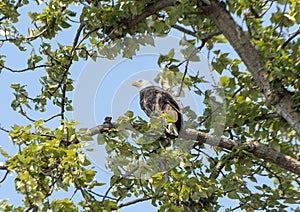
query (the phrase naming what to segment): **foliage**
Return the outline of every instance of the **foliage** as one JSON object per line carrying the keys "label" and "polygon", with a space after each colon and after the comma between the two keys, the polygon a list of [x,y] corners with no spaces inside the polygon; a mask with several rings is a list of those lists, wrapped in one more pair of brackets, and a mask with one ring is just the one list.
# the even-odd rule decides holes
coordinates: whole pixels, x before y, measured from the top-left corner
{"label": "foliage", "polygon": [[[160,211],[194,211],[241,210],[252,211],[257,210],[272,211],[299,210],[300,184],[298,175],[255,156],[239,147],[228,150],[215,147],[213,156],[208,156],[207,161],[203,161],[205,145],[180,138],[168,142],[166,150],[161,143],[167,139],[163,132],[159,135],[154,134],[161,126],[161,117],[154,117],[148,122],[130,111],[118,119],[119,129],[111,129],[98,136],[98,145],[105,144],[108,155],[108,165],[113,172],[107,192],[103,194],[96,192],[98,186],[105,186],[101,179],[96,179],[96,171],[81,148],[91,139],[86,133],[75,129],[76,121],[69,121],[67,111],[73,111],[72,96],[75,81],[70,77],[75,62],[103,57],[113,59],[119,55],[131,59],[143,45],[154,45],[155,36],[164,36],[175,30],[185,33],[180,42],[184,60],[177,58],[172,47],[167,55],[162,55],[156,59],[162,70],[156,79],[171,92],[184,88],[203,98],[205,109],[202,114],[197,114],[188,107],[183,109],[187,121],[185,126],[209,133],[213,123],[224,123],[225,130],[215,126],[214,133],[241,142],[257,141],[299,161],[299,137],[294,128],[268,100],[257,84],[255,77],[247,69],[248,64],[227,48],[231,46],[226,36],[221,33],[204,11],[212,0],[176,0],[157,1],[153,0],[85,1],[13,1],[5,0],[0,2],[0,48],[11,46],[17,47],[16,54],[28,54],[27,67],[19,69],[7,63],[7,55],[2,52],[0,56],[0,71],[21,74],[31,71],[39,76],[40,90],[32,94],[26,85],[12,82],[11,87],[14,97],[10,107],[26,119],[28,124],[11,126],[11,130],[1,129],[19,149],[13,154],[9,154],[1,147],[0,152],[6,159],[6,169],[14,175],[15,191],[23,196],[22,205],[16,205],[6,200],[0,200],[0,209],[4,211],[57,210],[74,211],[82,210],[93,211],[112,211],[147,200]],[[277,91],[284,89],[292,96],[294,110],[300,111],[299,73],[300,69],[300,2],[295,0],[259,1],[244,0],[240,1],[226,0],[221,4],[241,26],[263,59],[266,72],[266,81]],[[226,122],[222,112],[217,110],[221,104],[217,98],[213,100],[211,91],[201,91],[198,86],[205,82],[200,72],[195,76],[187,74],[189,63],[199,61],[198,51],[206,52],[214,70],[221,75],[220,82],[226,102]],[[72,30],[73,40],[63,43],[56,42],[67,30]],[[31,19],[26,32],[19,27],[26,15]],[[55,194],[61,191],[70,192],[70,198],[56,199]],[[22,10],[29,7],[36,8],[27,14],[22,14]],[[156,165],[162,162],[168,165],[168,171]],[[77,203],[72,197],[80,192],[80,199]],[[232,201],[224,206],[223,199]],[[48,111],[56,111],[47,118]],[[135,200],[127,202],[129,197]]]}

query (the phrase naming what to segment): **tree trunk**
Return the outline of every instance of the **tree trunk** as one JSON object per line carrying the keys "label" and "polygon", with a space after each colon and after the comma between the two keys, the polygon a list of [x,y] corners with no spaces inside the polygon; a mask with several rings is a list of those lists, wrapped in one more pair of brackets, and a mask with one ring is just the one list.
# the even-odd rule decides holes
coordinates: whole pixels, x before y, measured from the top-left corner
{"label": "tree trunk", "polygon": [[205,13],[209,19],[211,19],[223,34],[240,57],[252,75],[255,81],[259,88],[263,93],[268,103],[269,103],[275,107],[278,114],[282,116],[297,133],[300,137],[300,115],[293,106],[293,102],[291,94],[285,89],[275,90],[267,80],[266,77],[267,71],[265,68],[265,62],[262,57],[257,50],[250,40],[243,31],[241,27],[236,23],[229,13],[222,4],[216,0],[205,0],[206,5],[201,5]]}

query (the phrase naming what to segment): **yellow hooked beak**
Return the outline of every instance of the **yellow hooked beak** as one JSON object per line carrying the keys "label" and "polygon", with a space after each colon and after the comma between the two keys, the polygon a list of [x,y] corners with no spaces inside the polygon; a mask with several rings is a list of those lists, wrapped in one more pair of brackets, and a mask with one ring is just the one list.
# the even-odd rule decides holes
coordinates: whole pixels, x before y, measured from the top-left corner
{"label": "yellow hooked beak", "polygon": [[131,85],[134,86],[138,86],[139,84],[139,82],[137,80],[136,82],[132,82]]}

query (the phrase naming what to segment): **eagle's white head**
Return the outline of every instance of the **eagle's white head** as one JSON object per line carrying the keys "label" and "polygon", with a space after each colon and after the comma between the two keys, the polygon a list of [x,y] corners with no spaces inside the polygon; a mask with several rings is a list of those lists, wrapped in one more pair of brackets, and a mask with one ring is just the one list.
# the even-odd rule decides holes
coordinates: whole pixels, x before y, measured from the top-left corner
{"label": "eagle's white head", "polygon": [[145,88],[153,85],[150,81],[141,79],[142,80],[139,80],[135,82],[134,81],[131,85],[136,87],[140,90],[141,90]]}

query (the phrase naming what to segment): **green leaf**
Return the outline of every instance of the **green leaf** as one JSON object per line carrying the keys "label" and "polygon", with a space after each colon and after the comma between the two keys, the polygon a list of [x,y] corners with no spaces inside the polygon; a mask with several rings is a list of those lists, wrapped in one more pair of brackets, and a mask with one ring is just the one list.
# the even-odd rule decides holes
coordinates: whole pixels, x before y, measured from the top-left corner
{"label": "green leaf", "polygon": [[168,53],[168,55],[166,55],[170,58],[173,58],[175,54],[175,50],[173,47]]}
{"label": "green leaf", "polygon": [[127,111],[124,115],[130,118],[132,118],[134,114],[132,111]]}
{"label": "green leaf", "polygon": [[229,192],[228,195],[229,198],[232,199],[239,199],[239,197],[236,192]]}
{"label": "green leaf", "polygon": [[61,211],[76,212],[78,211],[76,207],[73,202],[66,198],[59,200],[55,199],[51,201],[50,206],[51,210],[56,211]]}
{"label": "green leaf", "polygon": [[230,80],[231,79],[227,76],[221,76],[219,82],[222,87],[228,87]]}
{"label": "green leaf", "polygon": [[166,122],[171,123],[177,122],[176,121],[174,117],[168,114],[162,114],[162,117],[164,117],[166,121]]}
{"label": "green leaf", "polygon": [[9,86],[13,89],[18,90],[20,88],[20,84],[12,84]]}
{"label": "green leaf", "polygon": [[6,212],[11,211],[12,211],[13,205],[12,204],[8,204],[8,200],[6,199],[2,199],[4,200],[0,200],[0,210],[3,211],[8,211]]}
{"label": "green leaf", "polygon": [[61,21],[63,22],[60,22],[60,26],[64,27],[62,28],[67,28],[71,27],[71,25],[65,21]]}
{"label": "green leaf", "polygon": [[106,140],[103,134],[98,134],[97,139],[97,143],[98,145],[102,145],[106,143]]}
{"label": "green leaf", "polygon": [[275,149],[276,151],[281,152],[281,145],[280,144],[276,142],[272,142],[271,145],[271,147]]}
{"label": "green leaf", "polygon": [[0,154],[7,158],[9,158],[10,157],[8,153],[4,150],[3,149],[0,145]]}

